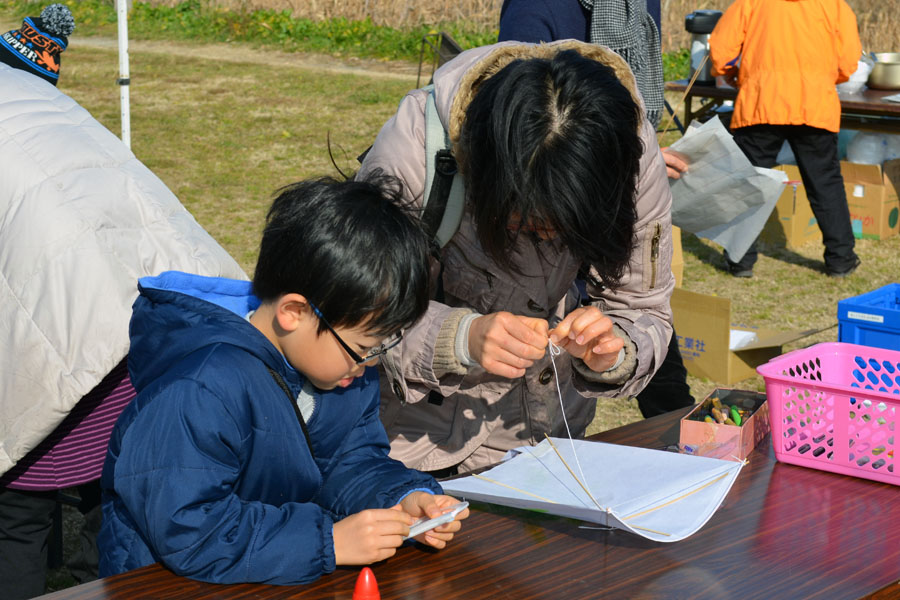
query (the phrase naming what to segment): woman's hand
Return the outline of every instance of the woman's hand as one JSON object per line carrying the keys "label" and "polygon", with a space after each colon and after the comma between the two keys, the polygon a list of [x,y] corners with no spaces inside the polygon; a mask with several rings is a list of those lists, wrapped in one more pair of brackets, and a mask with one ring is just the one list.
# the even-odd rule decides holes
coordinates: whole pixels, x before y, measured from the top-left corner
{"label": "woman's hand", "polygon": [[364,565],[383,560],[394,555],[408,533],[415,519],[398,505],[387,509],[374,509],[364,510],[335,523],[333,529],[334,552],[337,565]]}
{"label": "woman's hand", "polygon": [[515,315],[508,312],[497,312],[476,318],[470,325],[468,341],[469,355],[490,373],[511,379],[522,377],[533,363],[544,356],[548,341],[548,326],[547,320]]}
{"label": "woman's hand", "polygon": [[667,176],[672,179],[679,179],[688,169],[688,165],[686,156],[676,151],[671,150],[667,147],[661,149],[662,154],[667,168]]}
{"label": "woman's hand", "polygon": [[[449,508],[460,501],[448,495],[432,495],[425,492],[412,492],[401,501],[400,505],[407,514],[417,518],[433,518],[441,515]],[[466,508],[456,516],[455,520],[437,527],[414,538],[418,541],[439,549],[444,548],[453,537],[454,533],[461,529],[461,520],[469,517],[469,510]]]}
{"label": "woman's hand", "polygon": [[594,306],[585,306],[576,309],[567,315],[550,333],[550,340],[574,356],[581,359],[592,371],[603,372],[614,366],[617,361],[619,352],[624,346],[624,341],[613,332],[613,322]]}
{"label": "woman's hand", "polygon": [[733,88],[738,89],[739,87],[738,80],[740,71],[739,67],[733,66],[724,73],[723,78],[725,83]]}

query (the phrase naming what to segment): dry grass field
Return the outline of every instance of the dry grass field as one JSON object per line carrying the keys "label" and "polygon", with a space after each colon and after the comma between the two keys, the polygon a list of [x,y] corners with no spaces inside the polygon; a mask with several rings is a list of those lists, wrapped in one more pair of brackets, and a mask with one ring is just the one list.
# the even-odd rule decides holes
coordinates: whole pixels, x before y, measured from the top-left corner
{"label": "dry grass field", "polygon": [[[232,9],[263,8],[292,11],[294,16],[315,19],[343,17],[353,21],[369,17],[377,24],[401,28],[423,24],[436,25],[446,22],[467,22],[487,30],[496,29],[503,0],[212,0],[216,5]],[[864,51],[900,51],[900,8],[895,0],[846,0],[857,16]],[[664,53],[688,47],[689,35],[684,30],[684,16],[698,9],[715,9],[723,11],[731,4],[731,0],[662,0],[662,44]],[[168,4],[174,4],[176,0],[161,0]]]}
{"label": "dry grass field", "polygon": [[[864,51],[900,51],[900,8],[896,0],[846,0],[856,15],[858,20],[860,35]],[[689,34],[684,31],[684,16],[698,9],[715,9],[724,11],[732,2],[728,0],[661,0],[663,13],[662,32],[663,51],[674,51],[689,46]]]}

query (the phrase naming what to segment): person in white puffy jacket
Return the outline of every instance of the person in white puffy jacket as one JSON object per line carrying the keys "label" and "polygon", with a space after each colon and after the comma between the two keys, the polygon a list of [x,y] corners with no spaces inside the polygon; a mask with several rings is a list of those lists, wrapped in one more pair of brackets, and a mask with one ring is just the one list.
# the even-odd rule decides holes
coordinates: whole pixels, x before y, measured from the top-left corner
{"label": "person in white puffy jacket", "polygon": [[[4,343],[0,369],[0,597],[8,600],[43,594],[51,516],[58,489],[97,483],[113,422],[133,393],[128,379],[125,360],[129,349],[128,327],[139,278],[175,269],[207,275],[247,279],[241,268],[192,217],[168,188],[117,138],[72,99],[34,74],[0,64],[0,282],[0,338]],[[96,573],[96,556],[85,567],[86,577]]]}

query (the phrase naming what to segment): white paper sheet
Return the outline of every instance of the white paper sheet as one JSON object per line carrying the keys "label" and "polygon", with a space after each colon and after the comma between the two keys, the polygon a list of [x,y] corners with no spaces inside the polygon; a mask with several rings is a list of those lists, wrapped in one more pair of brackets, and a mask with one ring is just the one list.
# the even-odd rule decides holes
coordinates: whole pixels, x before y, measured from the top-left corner
{"label": "white paper sheet", "polygon": [[756,342],[758,341],[758,337],[755,332],[743,330],[731,329],[729,337],[729,350],[734,351]]}
{"label": "white paper sheet", "polygon": [[[587,479],[587,486],[600,508],[589,498],[546,439],[537,446],[517,449],[518,455],[483,473],[442,482],[445,492],[458,497],[518,508],[541,510],[555,515],[573,518],[627,530],[649,539],[662,542],[679,541],[699,530],[718,509],[743,466],[742,462],[687,455],[664,451],[577,440],[574,444]],[[578,473],[570,440],[553,438],[553,443],[573,472]]]}
{"label": "white paper sheet", "polygon": [[701,125],[690,127],[683,137],[671,145],[671,149],[685,155],[690,168],[678,180],[669,180],[673,197],[672,218],[673,224],[700,237],[712,240],[724,247],[732,261],[739,261],[762,230],[784,188],[787,175],[781,171],[754,167],[740,149],[717,117]]}

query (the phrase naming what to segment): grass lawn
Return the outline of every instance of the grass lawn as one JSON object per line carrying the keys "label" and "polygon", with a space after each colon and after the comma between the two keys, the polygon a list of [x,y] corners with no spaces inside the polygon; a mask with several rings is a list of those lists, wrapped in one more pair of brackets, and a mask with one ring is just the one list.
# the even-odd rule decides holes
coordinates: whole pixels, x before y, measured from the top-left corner
{"label": "grass lawn", "polygon": [[[336,174],[327,150],[329,137],[336,162],[346,173],[356,169],[356,156],[367,148],[406,90],[415,86],[415,65],[401,65],[385,75],[376,63],[339,64],[332,58],[264,52],[231,44],[218,46],[165,42],[132,43],[131,66],[131,119],[133,152],[160,177],[206,229],[230,252],[247,272],[252,273],[265,211],[276,188],[313,175]],[[720,248],[686,233],[683,237],[685,256],[684,287],[689,290],[732,298],[733,321],[778,329],[826,328],[836,324],[836,301],[899,280],[900,238],[858,241],[857,251],[864,262],[856,274],[842,280],[831,279],[821,274],[821,246],[815,243],[794,251],[764,246],[753,279],[736,279],[724,272]],[[120,132],[116,44],[75,36],[63,57],[60,89],[75,99],[113,132]],[[640,419],[634,400],[600,401],[597,418],[588,432],[595,432]],[[835,341],[838,330],[834,327],[784,347],[785,352],[819,341]],[[718,384],[689,376],[692,392],[699,401]],[[764,390],[761,378],[753,377],[733,386],[745,389]],[[72,584],[63,571],[52,574],[52,590]],[[3,32],[18,23],[8,20]]]}
{"label": "grass lawn", "polygon": [[[370,144],[383,122],[392,115],[403,93],[415,86],[415,65],[336,61],[332,57],[264,52],[236,44],[207,45],[169,42],[141,42],[131,44],[131,112],[133,152],[171,188],[197,219],[251,274],[265,211],[276,188],[308,176],[337,173],[329,158],[328,139],[337,165],[346,173],[356,169],[356,156]],[[821,245],[813,243],[794,251],[763,246],[753,279],[736,279],[724,272],[720,249],[714,244],[684,233],[685,289],[732,298],[733,321],[776,329],[809,329],[836,325],[836,301],[898,280],[900,268],[900,238],[857,241],[857,251],[864,263],[855,275],[839,281],[821,274]],[[114,133],[120,130],[118,89],[115,85],[117,56],[114,43],[104,46],[98,38],[74,38],[64,57],[60,89],[73,97]],[[591,432],[630,422],[641,417],[633,400],[603,401]],[[786,351],[815,342],[836,340],[836,327],[784,347]],[[688,377],[693,395],[699,400],[716,386],[715,382]],[[736,387],[764,390],[761,378],[754,376]],[[677,136],[669,134],[661,142],[666,146]]]}
{"label": "grass lawn", "polygon": [[[163,44],[170,53],[132,53],[131,118],[133,152],[164,181],[196,218],[236,259],[249,274],[254,265],[261,226],[273,192],[281,186],[309,176],[336,173],[328,157],[327,140],[330,135],[334,153],[342,169],[354,169],[355,156],[368,146],[403,94],[414,82],[290,68],[277,65],[195,58],[184,45]],[[116,85],[117,59],[114,51],[78,47],[77,39],[66,53],[60,88],[79,102],[113,132],[120,132],[119,97]]]}

